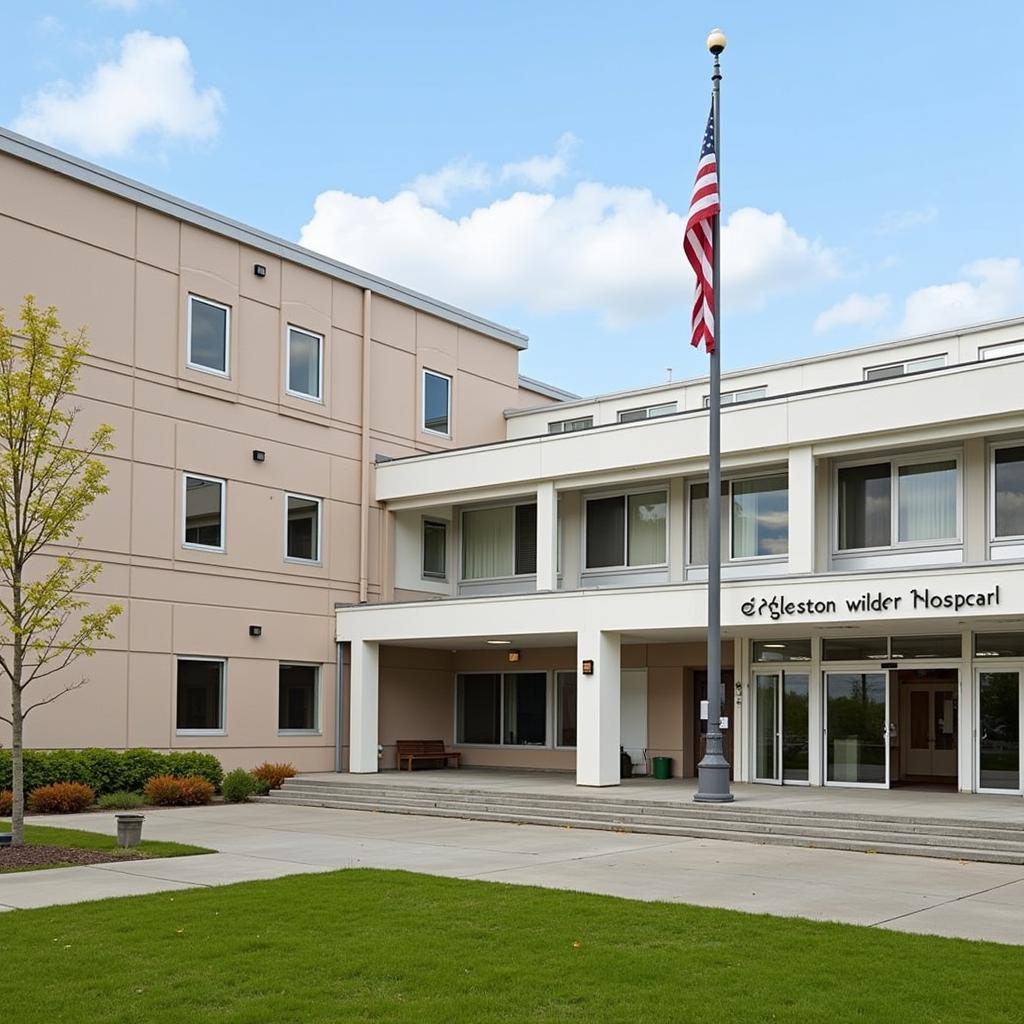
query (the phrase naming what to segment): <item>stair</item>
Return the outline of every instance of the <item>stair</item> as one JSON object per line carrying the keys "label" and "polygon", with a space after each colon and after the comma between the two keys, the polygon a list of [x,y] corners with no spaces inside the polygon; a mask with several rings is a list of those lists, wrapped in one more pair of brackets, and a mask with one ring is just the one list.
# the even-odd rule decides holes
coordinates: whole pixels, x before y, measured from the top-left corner
{"label": "stair", "polygon": [[1024,864],[1024,824],[810,810],[753,808],[739,804],[697,804],[690,802],[647,801],[610,796],[578,796],[489,790],[485,787],[408,785],[296,777],[260,800],[270,803],[390,813],[686,837],[1011,864]]}

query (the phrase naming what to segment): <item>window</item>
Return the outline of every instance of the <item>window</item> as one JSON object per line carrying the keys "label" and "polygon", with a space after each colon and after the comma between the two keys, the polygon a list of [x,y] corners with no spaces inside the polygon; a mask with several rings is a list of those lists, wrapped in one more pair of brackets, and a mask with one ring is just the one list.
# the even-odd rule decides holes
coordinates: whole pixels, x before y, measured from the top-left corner
{"label": "window", "polygon": [[[721,392],[720,401],[722,405],[735,404],[761,399],[767,397],[767,385],[733,391]],[[704,408],[708,408],[710,404],[710,395],[704,395],[702,402]]]}
{"label": "window", "polygon": [[677,410],[677,403],[673,401],[669,403],[620,411],[617,416],[618,422],[623,423],[632,422],[674,414]]}
{"label": "window", "polygon": [[547,744],[547,674],[543,672],[495,673],[462,674],[457,677],[457,742],[517,746],[542,746]]}
{"label": "window", "polygon": [[888,637],[856,637],[828,638],[822,639],[822,661],[858,661],[862,660],[875,661],[886,660],[889,655],[889,646]]}
{"label": "window", "polygon": [[182,658],[177,660],[176,731],[187,734],[224,731],[224,687],[225,661],[217,659],[190,659]]}
{"label": "window", "polygon": [[423,520],[423,550],[422,573],[423,577],[442,580],[447,578],[447,524],[443,522]]}
{"label": "window", "polygon": [[423,370],[423,431],[448,437],[451,433],[450,425],[451,415],[451,377],[428,370]]}
{"label": "window", "polygon": [[667,493],[663,490],[603,498],[588,499],[586,503],[586,569],[643,566],[665,564],[666,557]]}
{"label": "window", "polygon": [[587,429],[592,428],[594,424],[593,416],[585,416],[572,419],[568,419],[550,422],[548,424],[548,433],[551,434],[574,432]]}
{"label": "window", "polygon": [[575,671],[561,671],[556,674],[556,746],[576,747],[577,719],[577,675]]}
{"label": "window", "polygon": [[286,494],[286,558],[315,562],[320,560],[320,515],[321,503],[320,499],[296,494]]}
{"label": "window", "polygon": [[992,470],[994,493],[993,503],[994,519],[994,537],[999,538],[1024,536],[1024,446],[997,448],[994,453]]}
{"label": "window", "polygon": [[865,368],[863,375],[864,381],[873,381],[889,379],[928,370],[944,367],[946,363],[946,353],[937,355]]}
{"label": "window", "polygon": [[979,347],[979,358],[982,360],[988,360],[1007,356],[1024,354],[1024,341],[1014,341],[987,346]]}
{"label": "window", "polygon": [[284,732],[317,732],[319,728],[319,666],[306,664],[280,664],[279,669],[279,707],[278,730]]}
{"label": "window", "polygon": [[536,503],[525,503],[494,508],[465,510],[462,514],[462,580],[497,579],[536,573]]}
{"label": "window", "polygon": [[323,336],[294,327],[289,326],[287,330],[287,393],[300,397],[320,401],[322,397]]}
{"label": "window", "polygon": [[183,543],[186,547],[220,551],[224,551],[225,482],[219,479],[186,474],[183,478]]}
{"label": "window", "polygon": [[230,309],[226,306],[189,294],[188,298],[187,335],[187,365],[191,368],[227,376],[229,371],[229,335]]}
{"label": "window", "polygon": [[811,661],[811,641],[807,639],[794,639],[796,640],[752,641],[752,659],[755,663],[788,662]]}
{"label": "window", "polygon": [[[721,486],[720,525],[723,542],[723,561],[767,557],[784,557],[788,552],[788,476],[785,472],[766,476],[723,481]],[[707,565],[709,484],[696,482],[690,486],[690,564]]]}
{"label": "window", "polygon": [[891,659],[960,659],[962,648],[962,637],[956,633],[940,635],[892,636],[890,640],[891,646]]}
{"label": "window", "polygon": [[842,467],[837,471],[838,550],[888,547],[894,543],[907,545],[957,540],[959,531],[958,517],[959,466],[956,457],[934,460],[918,457],[901,461]]}
{"label": "window", "polygon": [[1003,657],[1019,659],[1024,659],[1024,633],[1005,632],[1001,633],[979,633],[974,636],[974,648],[976,657]]}

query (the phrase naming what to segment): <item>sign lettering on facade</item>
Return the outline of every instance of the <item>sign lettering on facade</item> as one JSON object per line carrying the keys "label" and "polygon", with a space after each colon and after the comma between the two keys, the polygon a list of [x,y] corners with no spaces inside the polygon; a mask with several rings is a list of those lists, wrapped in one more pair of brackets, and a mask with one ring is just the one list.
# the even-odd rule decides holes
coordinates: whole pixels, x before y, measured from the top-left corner
{"label": "sign lettering on facade", "polygon": [[748,618],[766,618],[776,621],[782,618],[819,615],[837,615],[841,611],[852,616],[859,613],[938,611],[946,610],[957,613],[966,609],[991,608],[1000,605],[1000,588],[997,584],[992,591],[939,593],[927,589],[910,588],[908,593],[896,595],[870,591],[841,601],[833,599],[805,599],[797,601],[787,600],[784,595],[747,599],[741,603],[741,613]]}

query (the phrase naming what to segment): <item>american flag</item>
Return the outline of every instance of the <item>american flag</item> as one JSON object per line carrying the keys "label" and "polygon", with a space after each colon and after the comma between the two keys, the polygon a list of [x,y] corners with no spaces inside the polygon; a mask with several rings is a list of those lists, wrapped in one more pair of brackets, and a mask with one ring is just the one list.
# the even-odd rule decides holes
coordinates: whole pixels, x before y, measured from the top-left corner
{"label": "american flag", "polygon": [[698,348],[702,342],[707,353],[713,353],[715,346],[714,289],[717,283],[713,279],[713,244],[712,221],[720,211],[714,131],[713,108],[711,109],[703,141],[685,229],[683,246],[684,252],[696,276],[696,290],[692,316],[692,345]]}

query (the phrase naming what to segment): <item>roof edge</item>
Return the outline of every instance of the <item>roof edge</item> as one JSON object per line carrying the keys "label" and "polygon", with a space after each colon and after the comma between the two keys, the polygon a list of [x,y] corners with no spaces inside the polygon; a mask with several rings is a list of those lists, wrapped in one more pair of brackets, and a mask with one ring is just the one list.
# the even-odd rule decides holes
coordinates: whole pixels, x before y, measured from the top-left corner
{"label": "roof edge", "polygon": [[518,375],[519,386],[523,389],[561,401],[570,401],[579,400],[581,396],[558,387],[521,374]]}

